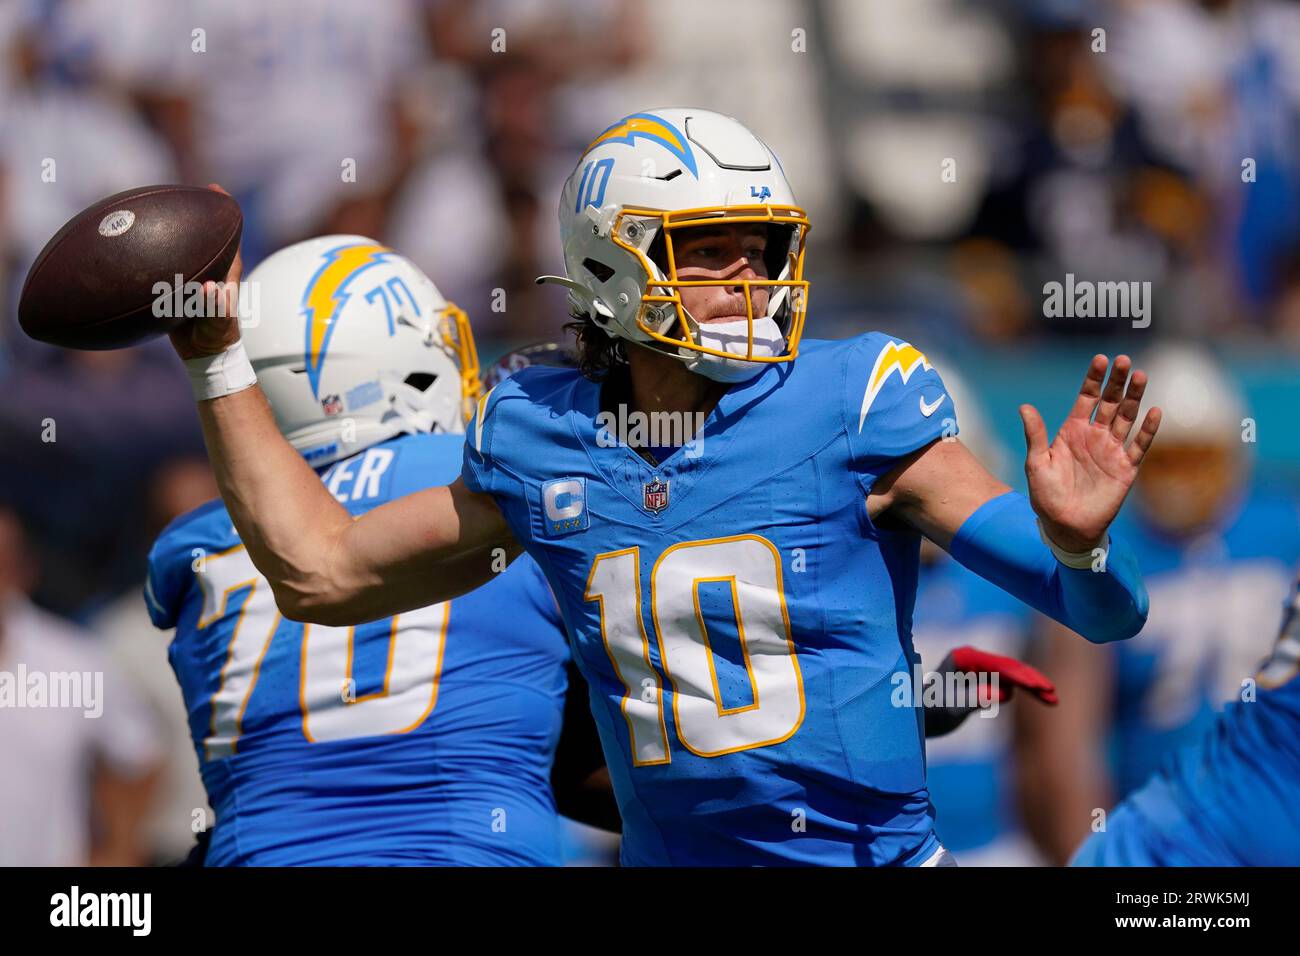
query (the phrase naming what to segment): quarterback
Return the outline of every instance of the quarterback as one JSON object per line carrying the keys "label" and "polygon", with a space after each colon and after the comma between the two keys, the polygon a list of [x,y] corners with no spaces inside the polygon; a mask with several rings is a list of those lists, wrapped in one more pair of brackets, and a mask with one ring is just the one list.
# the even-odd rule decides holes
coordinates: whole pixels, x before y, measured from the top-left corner
{"label": "quarterback", "polygon": [[[447,600],[491,579],[496,558],[528,551],[552,586],[589,693],[623,822],[622,860],[628,864],[936,865],[949,859],[936,838],[925,779],[922,711],[891,700],[895,679],[915,663],[909,635],[921,534],[977,573],[1096,643],[1124,639],[1141,630],[1148,602],[1132,555],[1108,532],[1159,426],[1158,409],[1136,424],[1146,377],[1125,358],[1093,357],[1069,416],[1051,443],[1038,411],[1023,405],[1028,498],[993,478],[955,437],[955,412],[939,374],[914,346],[875,331],[841,342],[802,339],[810,289],[804,271],[808,224],[772,151],[740,122],[704,109],[662,109],[630,115],[596,136],[563,188],[559,209],[564,256],[581,369],[525,368],[479,399],[467,436],[461,480],[398,498],[353,520],[280,434],[249,367],[234,319],[202,318],[172,334],[195,388],[209,451],[232,521],[287,618],[343,627]],[[621,408],[705,422],[683,445],[633,447],[605,440],[597,419]],[[306,338],[305,367],[329,334],[327,323]],[[225,283],[226,315],[234,315],[235,282]]]}

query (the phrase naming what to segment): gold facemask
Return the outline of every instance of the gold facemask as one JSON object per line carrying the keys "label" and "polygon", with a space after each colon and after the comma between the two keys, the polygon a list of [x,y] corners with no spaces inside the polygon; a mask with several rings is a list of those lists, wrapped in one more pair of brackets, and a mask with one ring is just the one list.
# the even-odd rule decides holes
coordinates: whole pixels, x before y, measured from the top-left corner
{"label": "gold facemask", "polygon": [[466,312],[449,302],[438,316],[438,327],[443,341],[458,369],[461,377],[462,413],[465,423],[469,423],[482,390],[478,355],[472,332]]}
{"label": "gold facemask", "polygon": [[[796,358],[807,310],[810,283],[803,279],[804,256],[810,223],[804,210],[796,206],[736,205],[669,211],[628,207],[621,210],[612,225],[610,237],[615,244],[638,258],[647,275],[635,323],[640,330],[656,342],[705,354],[764,363],[788,362]],[[677,274],[672,233],[694,227],[727,225],[739,223],[758,223],[790,226],[794,231],[786,257],[789,279],[707,280],[682,280]],[[744,291],[749,334],[746,353],[728,353],[702,345],[696,339],[693,320],[681,302],[680,288],[709,286],[733,288],[740,286]],[[753,355],[754,310],[752,289],[771,288],[770,298],[786,292],[789,320],[785,330],[785,352],[775,356]],[[638,245],[645,237],[647,219],[658,221],[659,235],[663,235],[666,260],[663,281],[653,278],[657,269]],[[657,329],[646,320],[649,313],[670,305],[676,314],[680,337],[664,334],[674,326],[659,321]]]}

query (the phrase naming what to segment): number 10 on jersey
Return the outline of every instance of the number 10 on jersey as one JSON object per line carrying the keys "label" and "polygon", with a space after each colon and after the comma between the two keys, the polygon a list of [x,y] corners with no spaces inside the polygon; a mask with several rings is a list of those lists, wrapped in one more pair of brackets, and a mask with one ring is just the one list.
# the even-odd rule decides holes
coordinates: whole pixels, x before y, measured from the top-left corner
{"label": "number 10 on jersey", "polygon": [[[788,618],[779,552],[771,542],[755,534],[673,544],[658,557],[651,572],[649,602],[663,674],[671,685],[673,718],[678,740],[688,752],[704,758],[782,743],[796,733],[806,712],[803,684]],[[625,688],[620,707],[629,729],[634,765],[642,766],[671,762],[660,676],[651,663],[650,638],[645,627],[641,574],[641,549],[632,548],[597,555],[588,578],[585,599],[599,603],[601,636],[614,671]],[[725,707],[718,679],[718,664],[700,603],[700,585],[707,583],[729,585],[741,657],[750,686],[750,704]]]}

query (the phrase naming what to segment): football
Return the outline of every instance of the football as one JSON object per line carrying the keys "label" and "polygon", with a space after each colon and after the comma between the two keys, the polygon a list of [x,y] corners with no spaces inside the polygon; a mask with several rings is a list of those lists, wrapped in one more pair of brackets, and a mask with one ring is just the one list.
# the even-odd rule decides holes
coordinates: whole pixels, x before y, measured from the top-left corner
{"label": "football", "polygon": [[238,204],[229,196],[210,189],[177,185],[154,185],[121,192],[93,204],[64,225],[47,243],[27,273],[19,304],[19,324],[32,339],[64,347],[95,350],[122,348],[171,331],[186,318],[186,297],[194,298],[197,283],[223,279],[236,255],[242,231],[242,217]]}

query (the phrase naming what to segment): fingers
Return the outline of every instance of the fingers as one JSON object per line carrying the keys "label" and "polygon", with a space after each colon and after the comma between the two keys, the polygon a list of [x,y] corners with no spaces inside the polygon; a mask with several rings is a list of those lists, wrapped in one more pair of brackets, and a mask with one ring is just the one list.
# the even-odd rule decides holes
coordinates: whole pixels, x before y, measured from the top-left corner
{"label": "fingers", "polygon": [[1019,407],[1019,411],[1023,425],[1027,449],[1027,457],[1032,458],[1046,453],[1048,448],[1048,439],[1046,430],[1043,420],[1037,410],[1031,405],[1026,404]]}
{"label": "fingers", "polygon": [[993,654],[968,645],[964,645],[953,649],[941,667],[959,672],[976,673],[997,679],[999,700],[1004,701],[1011,699],[1017,687],[1021,687],[1045,704],[1056,705],[1058,701],[1055,685],[1046,675],[1030,665],[1017,659]]}
{"label": "fingers", "polygon": [[[234,260],[225,278],[225,282],[239,282],[242,275],[242,246],[237,252]],[[208,184],[207,189],[228,196],[232,196],[225,188],[218,183],[213,182]]]}
{"label": "fingers", "polygon": [[1039,700],[1052,705],[1057,703],[1056,689],[1052,681],[1036,669],[1019,661],[1020,665],[1018,672],[1018,683]]}
{"label": "fingers", "polygon": [[238,249],[236,254],[222,281],[210,280],[203,283],[202,289],[207,310],[205,315],[225,317],[237,315],[239,286],[242,276],[242,249]]}
{"label": "fingers", "polygon": [[1126,441],[1139,412],[1141,400],[1147,383],[1145,372],[1133,371],[1130,377],[1131,359],[1126,355],[1117,355],[1106,379],[1107,357],[1100,354],[1094,356],[1070,414],[1072,418],[1089,419],[1094,423],[1109,428],[1112,434],[1121,441]]}
{"label": "fingers", "polygon": [[1109,427],[1112,423],[1118,409],[1123,400],[1131,366],[1131,360],[1126,354],[1117,356],[1111,369],[1110,375],[1098,404],[1094,423]]}
{"label": "fingers", "polygon": [[204,317],[217,317],[224,308],[224,303],[221,298],[221,289],[217,282],[209,280],[203,283],[202,289],[205,308]]}
{"label": "fingers", "polygon": [[1148,410],[1141,427],[1126,451],[1130,460],[1135,466],[1139,465],[1152,444],[1160,423],[1162,414],[1159,407]]}
{"label": "fingers", "polygon": [[220,283],[210,280],[204,283],[202,287],[206,309],[205,316],[211,318],[232,318],[238,316],[238,282],[237,278]]}
{"label": "fingers", "polygon": [[[954,652],[954,659],[962,662],[964,670],[976,669],[993,671],[999,674],[1001,680],[1011,689],[1021,686],[1038,698],[1043,699],[1047,696],[1055,697],[1055,686],[1047,676],[1031,665],[1012,657],[1006,657],[985,653],[969,647],[963,647]],[[957,651],[966,651],[966,656],[962,658],[957,657]]]}
{"label": "fingers", "polygon": [[1122,442],[1126,441],[1139,412],[1141,401],[1147,382],[1146,372],[1135,370],[1128,384],[1127,392],[1118,407],[1110,428],[1112,435]]}
{"label": "fingers", "polygon": [[238,284],[241,279],[243,266],[242,259],[242,246],[237,251],[234,259],[228,271],[225,281],[228,283]]}
{"label": "fingers", "polygon": [[242,270],[242,265],[238,253],[224,283],[221,288],[221,293],[224,297],[227,316],[238,317],[238,305],[239,281]]}
{"label": "fingers", "polygon": [[1051,682],[1044,678],[1041,682],[1036,680],[1024,679],[1006,686],[1002,693],[1004,700],[1010,699],[1016,687],[1022,687],[1037,700],[1049,706],[1056,706],[1059,702],[1055,687]]}
{"label": "fingers", "polygon": [[1108,360],[1104,354],[1098,354],[1093,357],[1075,402],[1072,407],[1068,417],[1091,420],[1092,414],[1102,393],[1102,384],[1105,378]]}

